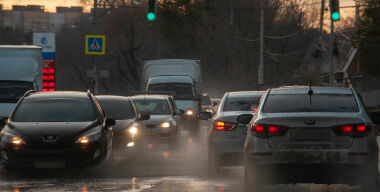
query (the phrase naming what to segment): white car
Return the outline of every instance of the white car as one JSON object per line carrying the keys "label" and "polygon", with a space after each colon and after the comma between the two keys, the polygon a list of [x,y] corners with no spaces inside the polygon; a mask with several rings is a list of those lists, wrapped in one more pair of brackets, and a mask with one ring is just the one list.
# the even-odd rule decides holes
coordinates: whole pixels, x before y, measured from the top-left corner
{"label": "white car", "polygon": [[379,149],[376,138],[377,131],[373,123],[366,113],[363,103],[359,95],[355,90],[348,88],[295,86],[297,87],[285,87],[273,89],[269,89],[263,97],[257,112],[253,117],[249,114],[239,116],[239,122],[248,124],[248,132],[244,148],[245,158],[245,185],[246,191],[261,189],[265,184],[288,183],[323,183],[327,184],[344,183],[352,185],[361,184],[364,191],[379,191],[378,154]]}
{"label": "white car", "polygon": [[[238,125],[237,118],[239,115],[248,113],[253,115],[264,92],[256,91],[245,91],[243,92],[227,92],[223,97],[220,104],[211,120],[210,125],[208,139],[208,169],[210,176],[218,173],[221,167],[226,166],[241,165],[243,162],[243,151],[246,135],[246,125]],[[200,119],[207,119],[211,118],[211,114],[204,113],[200,114]]]}

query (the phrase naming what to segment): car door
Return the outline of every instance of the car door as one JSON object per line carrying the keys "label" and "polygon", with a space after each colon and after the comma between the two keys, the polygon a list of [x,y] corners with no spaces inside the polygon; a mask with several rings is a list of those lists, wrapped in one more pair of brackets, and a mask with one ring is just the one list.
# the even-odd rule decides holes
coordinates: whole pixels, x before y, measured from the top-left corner
{"label": "car door", "polygon": [[[111,153],[112,149],[113,135],[112,126],[106,125],[105,129],[107,141],[107,156]],[[103,122],[105,121],[105,114],[97,99],[94,97],[92,97],[97,110],[99,115],[99,119]]]}

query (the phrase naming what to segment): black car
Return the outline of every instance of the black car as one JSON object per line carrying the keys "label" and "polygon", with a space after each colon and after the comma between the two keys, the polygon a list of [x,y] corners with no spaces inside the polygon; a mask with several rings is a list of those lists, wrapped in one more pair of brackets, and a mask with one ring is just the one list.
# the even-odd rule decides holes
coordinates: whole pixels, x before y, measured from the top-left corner
{"label": "black car", "polygon": [[144,120],[148,120],[151,116],[148,114],[140,114],[136,109],[134,105],[129,97],[119,96],[103,95],[99,95],[101,96],[96,96],[105,113],[107,117],[110,117],[116,121],[116,125],[113,128],[114,135],[113,138],[113,157],[119,158],[127,153],[123,152],[132,152],[139,144],[139,139],[144,128]]}
{"label": "black car", "polygon": [[44,168],[87,167],[85,166],[97,165],[107,158],[112,153],[112,126],[115,125],[115,120],[106,117],[96,98],[89,92],[27,92],[19,101],[0,134],[0,146],[1,150],[0,154],[2,165],[7,168],[23,167]]}

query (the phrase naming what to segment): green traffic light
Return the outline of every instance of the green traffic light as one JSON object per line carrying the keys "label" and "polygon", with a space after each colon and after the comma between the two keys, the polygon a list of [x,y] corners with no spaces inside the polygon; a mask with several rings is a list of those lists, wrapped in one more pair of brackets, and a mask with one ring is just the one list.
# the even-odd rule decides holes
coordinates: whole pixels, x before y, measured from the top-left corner
{"label": "green traffic light", "polygon": [[340,18],[340,13],[338,12],[333,12],[331,16],[332,20],[334,21],[338,21]]}
{"label": "green traffic light", "polygon": [[151,21],[155,20],[155,16],[156,18],[155,13],[149,13],[147,14],[147,18],[150,22]]}

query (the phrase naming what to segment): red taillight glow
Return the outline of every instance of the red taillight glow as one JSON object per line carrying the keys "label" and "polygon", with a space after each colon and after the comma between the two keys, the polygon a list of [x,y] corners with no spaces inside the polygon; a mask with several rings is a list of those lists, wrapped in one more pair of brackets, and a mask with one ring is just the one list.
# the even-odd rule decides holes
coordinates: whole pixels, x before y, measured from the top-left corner
{"label": "red taillight glow", "polygon": [[342,128],[341,128],[343,133],[348,133],[353,132],[353,126],[347,125],[349,126],[342,126]]}
{"label": "red taillight glow", "polygon": [[288,130],[288,127],[271,125],[265,125],[257,124],[255,125],[251,125],[251,130],[252,134],[258,137],[265,138],[273,136],[281,136],[286,134]]}
{"label": "red taillight glow", "polygon": [[253,111],[257,112],[257,108],[254,108]]}
{"label": "red taillight glow", "polygon": [[356,130],[358,131],[356,132],[365,132],[366,130],[366,126],[364,125],[358,125]]}
{"label": "red taillight glow", "polygon": [[348,136],[352,137],[357,138],[363,137],[369,135],[371,131],[371,127],[368,125],[363,124],[360,124],[356,125],[345,125],[341,126],[333,127],[333,129],[336,135],[343,136]]}
{"label": "red taillight glow", "polygon": [[279,127],[275,126],[269,126],[268,128],[268,132],[271,133],[278,133],[279,131]]}
{"label": "red taillight glow", "polygon": [[214,127],[216,130],[223,131],[230,131],[234,129],[239,124],[237,123],[232,122],[220,121],[214,121]]}
{"label": "red taillight glow", "polygon": [[265,131],[265,127],[260,125],[258,125],[254,127],[254,131],[259,132],[264,132]]}

